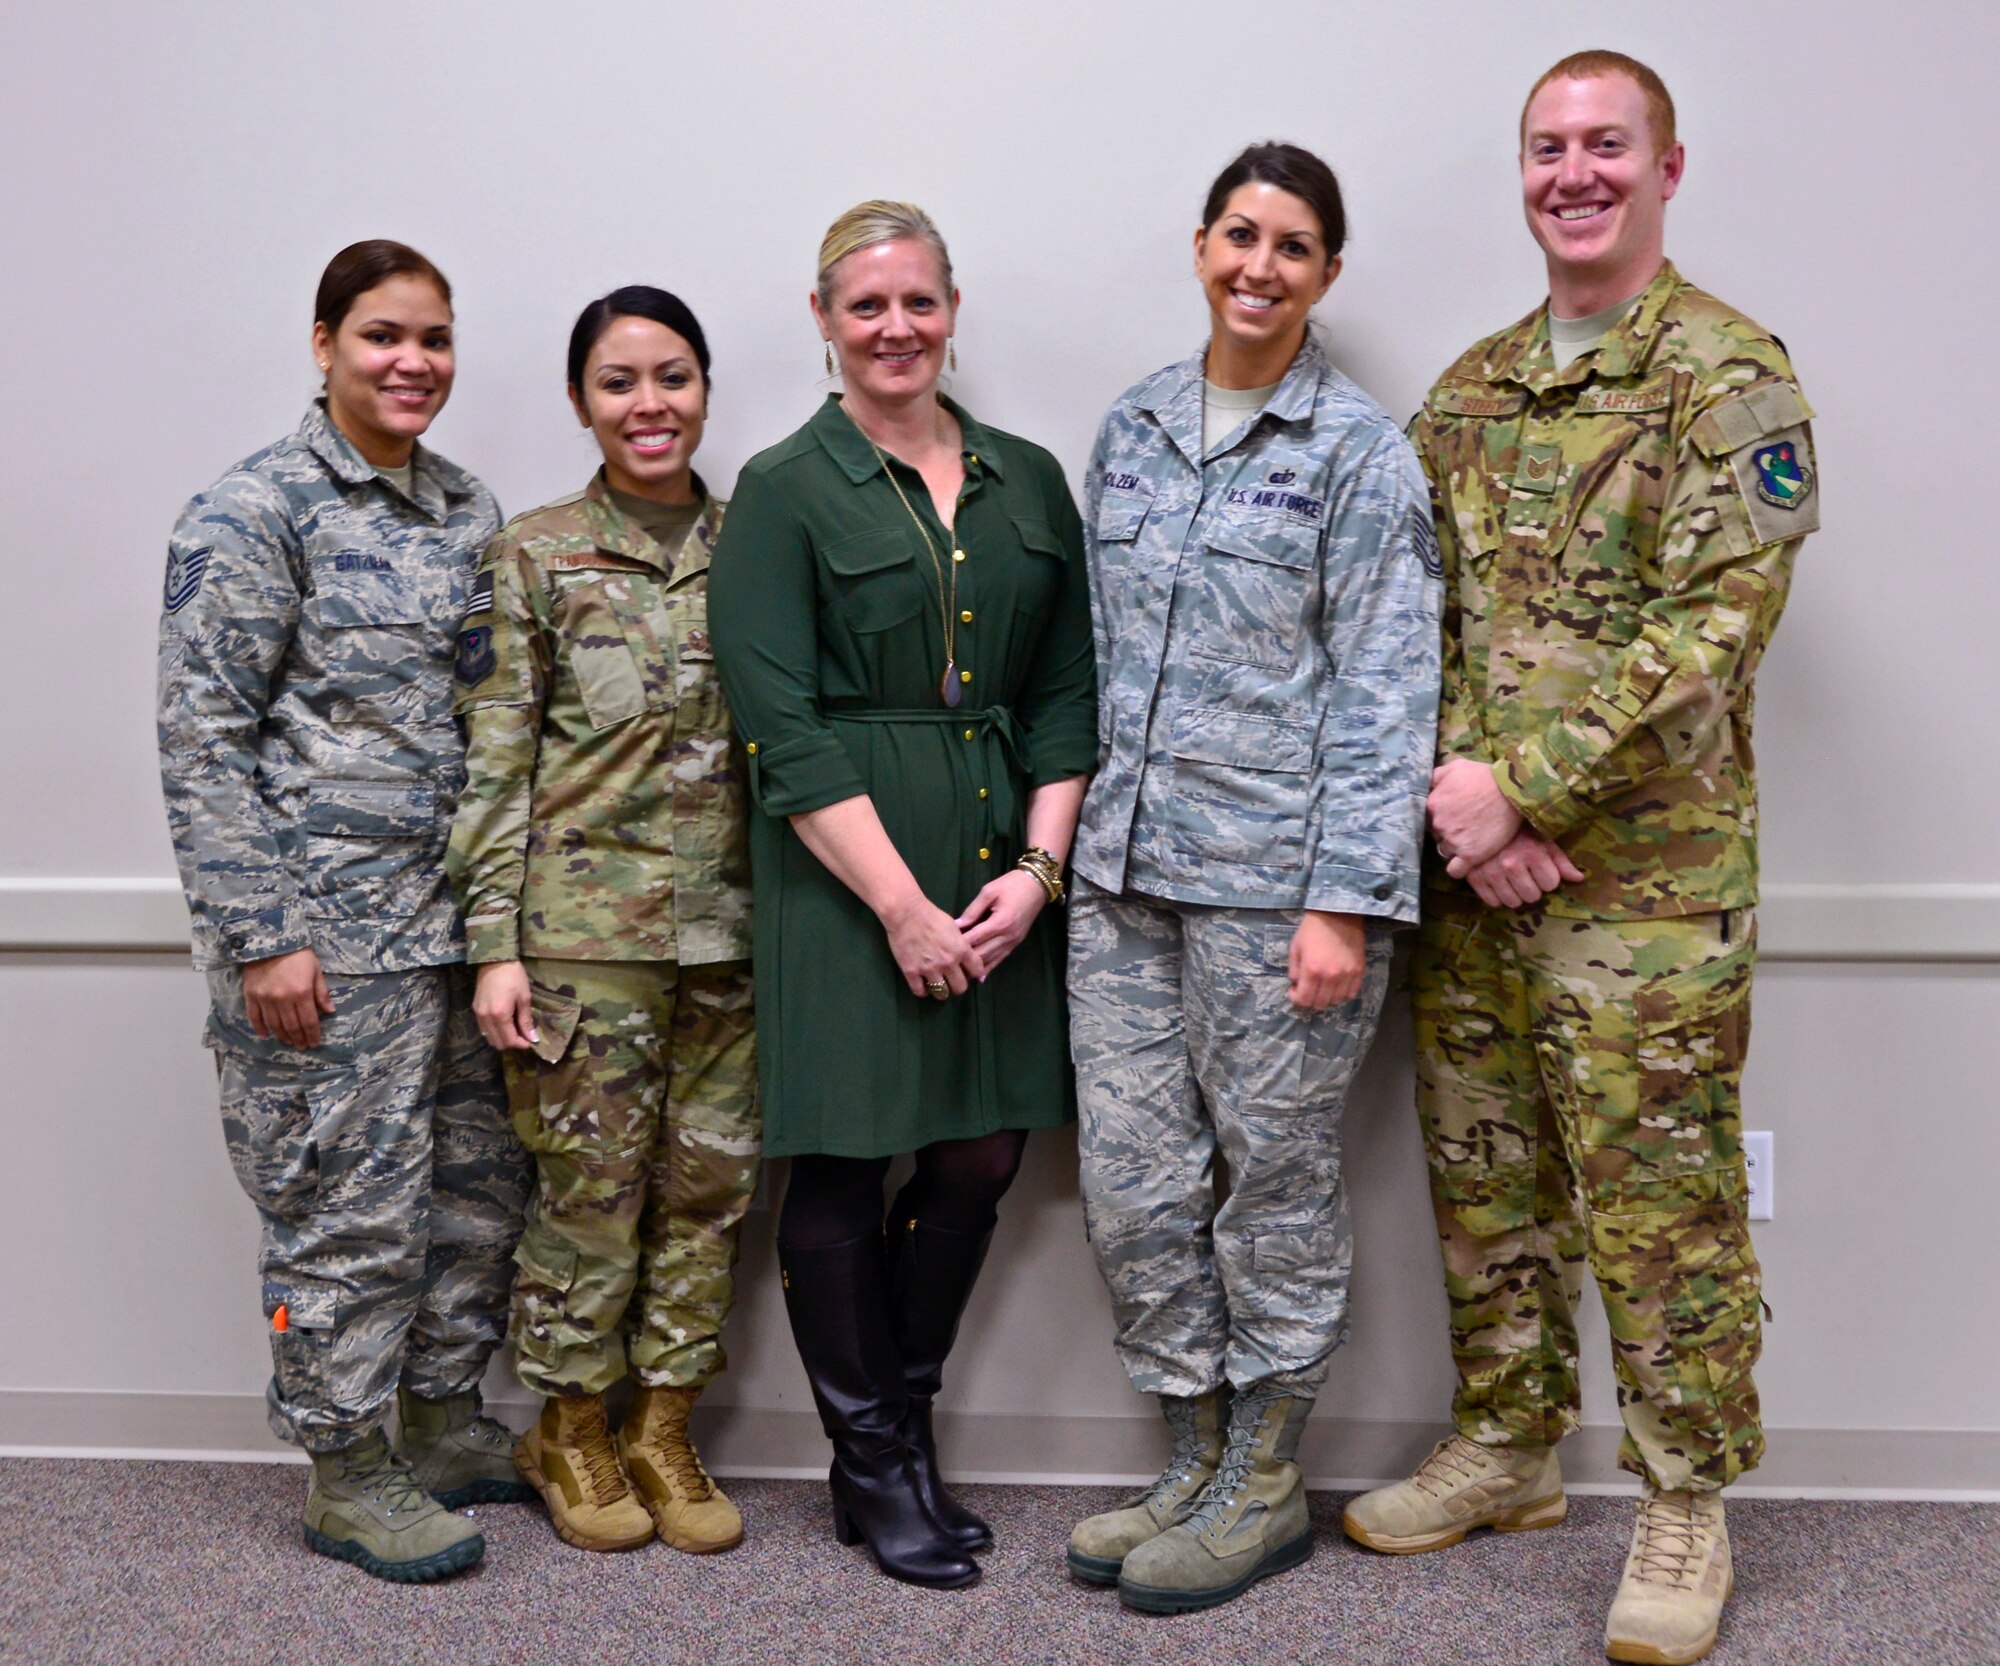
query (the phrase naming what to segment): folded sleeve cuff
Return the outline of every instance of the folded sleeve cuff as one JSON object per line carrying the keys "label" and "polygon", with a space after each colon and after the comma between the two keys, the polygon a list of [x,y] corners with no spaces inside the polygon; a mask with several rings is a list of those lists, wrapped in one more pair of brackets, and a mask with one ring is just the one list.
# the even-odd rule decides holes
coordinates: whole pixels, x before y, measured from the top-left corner
{"label": "folded sleeve cuff", "polygon": [[219,959],[238,965],[275,957],[310,946],[310,935],[306,928],[302,909],[295,900],[254,913],[213,920]]}
{"label": "folded sleeve cuff", "polygon": [[1095,709],[1083,709],[1071,715],[1043,720],[1024,736],[1029,786],[1036,787],[1094,772],[1098,755]]}
{"label": "folded sleeve cuff", "polygon": [[1534,829],[1552,840],[1559,840],[1590,815],[1590,806],[1572,792],[1542,743],[1532,740],[1525,743],[1495,771],[1495,780],[1502,793]]}
{"label": "folded sleeve cuff", "polygon": [[518,914],[510,913],[483,919],[468,919],[466,923],[467,963],[486,964],[520,959]]}
{"label": "folded sleeve cuff", "polygon": [[773,816],[793,816],[810,812],[866,793],[867,787],[846,748],[832,732],[810,733],[773,745],[747,746],[751,791],[760,809]]}
{"label": "folded sleeve cuff", "polygon": [[1309,910],[1363,916],[1393,924],[1415,923],[1419,913],[1417,876],[1322,865],[1315,868],[1303,905]]}

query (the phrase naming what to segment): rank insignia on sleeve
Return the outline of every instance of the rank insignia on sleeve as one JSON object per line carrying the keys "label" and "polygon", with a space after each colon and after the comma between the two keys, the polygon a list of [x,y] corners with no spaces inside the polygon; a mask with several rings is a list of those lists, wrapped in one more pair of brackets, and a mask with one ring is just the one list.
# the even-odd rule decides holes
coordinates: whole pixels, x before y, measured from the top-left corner
{"label": "rank insignia on sleeve", "polygon": [[492,673],[497,662],[491,627],[479,626],[463,629],[458,636],[455,664],[455,675],[458,682],[468,687],[475,686]]}
{"label": "rank insignia on sleeve", "polygon": [[476,574],[464,611],[469,615],[492,610],[494,597],[494,573],[490,567]]}
{"label": "rank insignia on sleeve", "polygon": [[1785,509],[1795,509],[1812,492],[1814,476],[1801,460],[1797,445],[1787,437],[1755,450],[1751,459],[1757,475],[1756,486],[1759,496],[1772,505]]}
{"label": "rank insignia on sleeve", "polygon": [[213,546],[205,546],[191,551],[170,549],[164,588],[164,606],[168,613],[176,613],[198,593]]}

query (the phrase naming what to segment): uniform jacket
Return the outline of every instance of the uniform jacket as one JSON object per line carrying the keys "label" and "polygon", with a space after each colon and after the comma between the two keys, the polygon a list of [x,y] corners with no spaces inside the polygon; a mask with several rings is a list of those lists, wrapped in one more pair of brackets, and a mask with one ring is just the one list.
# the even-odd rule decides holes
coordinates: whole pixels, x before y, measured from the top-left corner
{"label": "uniform jacket", "polygon": [[1106,415],[1088,471],[1085,512],[1099,681],[1099,766],[1084,807],[1074,858],[1076,870],[1099,886],[1199,904],[1350,912],[1402,923],[1415,920],[1424,801],[1432,761],[1438,675],[1437,560],[1423,478],[1407,443],[1377,404],[1333,367],[1310,334],[1268,404],[1202,456],[1203,355],[1199,353],[1133,387]]}
{"label": "uniform jacket", "polygon": [[725,708],[708,635],[707,579],[725,507],[713,498],[672,557],[612,500],[601,473],[587,489],[511,521],[486,551],[458,641],[456,707],[466,718],[468,784],[451,837],[450,872],[467,916],[469,960],[485,962],[535,956],[575,959],[672,961],[690,965],[749,958],[751,951],[744,759]]}
{"label": "uniform jacket", "polygon": [[[1432,486],[1447,589],[1440,753],[1492,762],[1502,789],[1532,825],[1560,842],[1587,878],[1548,898],[1554,914],[1626,919],[1748,906],[1757,898],[1756,785],[1751,744],[1754,672],[1782,612],[1798,544],[1819,522],[1819,491],[1805,404],[1780,343],[1666,266],[1598,346],[1558,374],[1547,346],[1546,306],[1466,352],[1435,385],[1411,431]],[[1432,872],[1437,891],[1470,902],[1469,887]]]}
{"label": "uniform jacket", "polygon": [[499,524],[496,503],[480,481],[419,446],[410,497],[366,463],[315,402],[296,433],[242,462],[185,508],[170,539],[160,640],[158,734],[168,822],[192,917],[197,965],[244,963],[311,946],[328,972],[369,974],[462,960],[463,938],[444,875],[445,842],[462,777],[461,741],[451,714],[453,645],[480,549]]}

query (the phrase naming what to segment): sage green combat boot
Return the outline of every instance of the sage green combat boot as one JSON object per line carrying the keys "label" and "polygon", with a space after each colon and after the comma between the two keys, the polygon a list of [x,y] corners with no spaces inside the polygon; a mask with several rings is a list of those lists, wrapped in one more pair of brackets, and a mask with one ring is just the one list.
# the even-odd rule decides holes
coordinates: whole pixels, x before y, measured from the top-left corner
{"label": "sage green combat boot", "polygon": [[531,1502],[537,1494],[520,1476],[514,1461],[515,1436],[497,1421],[483,1415],[481,1398],[477,1388],[440,1400],[426,1399],[399,1385],[398,1395],[401,1425],[399,1448],[417,1483],[447,1509],[456,1510],[472,1504]]}
{"label": "sage green combat boot", "polygon": [[477,1564],[485,1550],[483,1535],[466,1519],[453,1514],[417,1485],[410,1470],[378,1429],[357,1445],[331,1453],[314,1453],[304,1518],[304,1536],[309,1547],[324,1555],[352,1563],[374,1576],[397,1582],[429,1582]]}
{"label": "sage green combat boot", "polygon": [[1439,1443],[1409,1479],[1360,1495],[1347,1506],[1342,1523],[1346,1536],[1371,1549],[1391,1554],[1415,1554],[1457,1545],[1473,1529],[1485,1527],[1501,1532],[1527,1531],[1558,1525],[1568,1509],[1554,1448],[1484,1447],[1456,1433]]}
{"label": "sage green combat boot", "polygon": [[1174,1440],[1167,1467],[1149,1489],[1118,1509],[1086,1518],[1075,1527],[1070,1538],[1067,1561],[1071,1575],[1088,1584],[1115,1585],[1129,1552],[1184,1520],[1221,1463],[1228,1391],[1226,1386],[1197,1397],[1159,1396],[1159,1403]]}
{"label": "sage green combat boot", "polygon": [[1605,1644],[1609,1659],[1655,1666],[1687,1666],[1707,1655],[1715,1643],[1720,1616],[1733,1587],[1733,1565],[1720,1492],[1656,1491],[1649,1483],[1640,1502],[1627,1563],[1607,1621]]}
{"label": "sage green combat boot", "polygon": [[1214,1606],[1234,1598],[1257,1581],[1300,1564],[1312,1555],[1313,1541],[1302,1474],[1293,1461],[1312,1400],[1278,1391],[1254,1389],[1238,1393],[1232,1404],[1222,1460],[1215,1475],[1183,1521],[1133,1549],[1124,1560],[1117,1586],[1121,1600],[1144,1613],[1179,1613]]}

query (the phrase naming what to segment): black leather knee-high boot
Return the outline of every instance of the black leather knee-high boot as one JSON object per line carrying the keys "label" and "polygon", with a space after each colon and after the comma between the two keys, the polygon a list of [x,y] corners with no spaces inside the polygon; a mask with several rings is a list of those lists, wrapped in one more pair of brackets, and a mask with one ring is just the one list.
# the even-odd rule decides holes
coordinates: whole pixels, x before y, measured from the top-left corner
{"label": "black leather knee-high boot", "polygon": [[991,1230],[975,1234],[946,1230],[907,1216],[890,1222],[892,1253],[891,1289],[896,1343],[901,1359],[907,1406],[903,1430],[918,1488],[928,1511],[961,1550],[981,1551],[993,1543],[989,1523],[967,1508],[949,1491],[939,1472],[932,1422],[934,1396],[940,1391],[942,1371],[991,1239]]}
{"label": "black leather knee-high boot", "polygon": [[979,1571],[931,1516],[919,1491],[903,1430],[908,1401],[891,1319],[884,1240],[878,1231],[830,1246],[795,1249],[779,1242],[786,1305],[795,1340],[835,1457],[829,1475],[837,1537],[846,1545],[865,1541],[883,1573],[908,1583],[952,1589],[977,1582]]}

